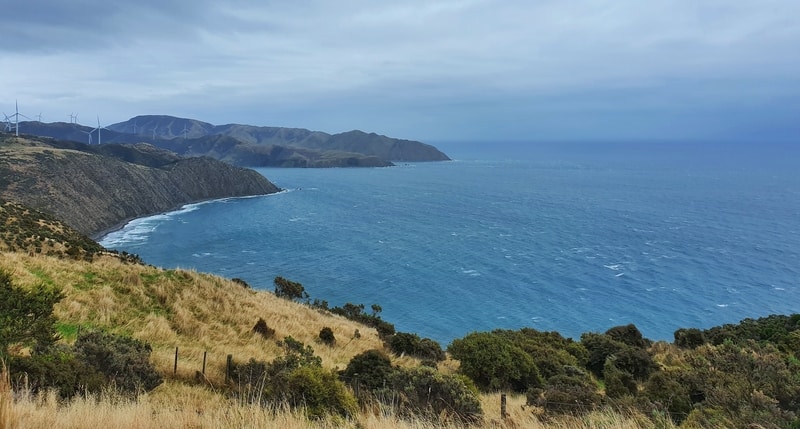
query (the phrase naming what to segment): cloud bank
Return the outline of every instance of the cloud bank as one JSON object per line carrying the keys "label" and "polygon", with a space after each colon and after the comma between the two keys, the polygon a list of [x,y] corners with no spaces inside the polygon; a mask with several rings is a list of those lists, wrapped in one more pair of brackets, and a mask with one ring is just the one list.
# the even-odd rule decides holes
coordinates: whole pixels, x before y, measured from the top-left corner
{"label": "cloud bank", "polygon": [[231,122],[300,127],[332,132],[360,129],[400,137],[427,140],[501,140],[793,139],[800,134],[800,19],[800,2],[787,0],[739,1],[496,1],[339,1],[257,2],[165,1],[110,2],[94,0],[2,2],[0,58],[0,108],[8,114],[19,99],[21,112],[33,117],[41,112],[44,122],[69,121],[69,113],[78,113],[80,122],[91,123],[98,114],[104,123],[118,122],[139,114],[172,114],[219,124]]}

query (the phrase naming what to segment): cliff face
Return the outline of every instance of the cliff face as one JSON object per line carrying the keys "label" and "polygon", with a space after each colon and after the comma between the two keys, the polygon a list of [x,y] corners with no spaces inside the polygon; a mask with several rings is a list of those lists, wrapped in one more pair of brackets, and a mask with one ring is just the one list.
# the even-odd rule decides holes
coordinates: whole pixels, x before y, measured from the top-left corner
{"label": "cliff face", "polygon": [[[159,152],[148,146],[127,146],[116,151],[106,149],[111,155],[98,153],[85,145],[71,144],[65,149],[57,142],[49,142],[43,139],[6,138],[0,145],[0,198],[21,203],[51,213],[80,232],[90,235],[96,235],[132,218],[170,210],[192,202],[218,198],[267,194],[279,191],[277,187],[257,172],[236,167],[208,158],[179,159],[167,154],[159,159]],[[140,164],[113,157],[115,151],[125,159],[142,160]]]}

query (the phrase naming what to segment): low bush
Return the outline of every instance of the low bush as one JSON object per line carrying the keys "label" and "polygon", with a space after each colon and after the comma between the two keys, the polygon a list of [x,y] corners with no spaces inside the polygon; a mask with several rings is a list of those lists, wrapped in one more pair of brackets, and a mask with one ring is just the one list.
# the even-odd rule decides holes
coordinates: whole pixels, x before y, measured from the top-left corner
{"label": "low bush", "polygon": [[388,344],[392,352],[398,355],[407,355],[417,357],[424,360],[441,361],[445,359],[445,354],[438,342],[428,338],[420,338],[417,334],[398,332],[388,338]]}
{"label": "low bush", "polygon": [[78,337],[74,346],[76,358],[93,367],[99,372],[105,375],[108,380],[113,383],[120,392],[127,393],[134,393],[151,390],[162,383],[162,379],[149,360],[152,349],[149,344],[144,343],[135,339],[96,331],[82,334]]}
{"label": "low bush", "polygon": [[319,337],[320,341],[329,346],[334,346],[336,342],[335,336],[331,328],[327,327],[323,327],[319,333]]}
{"label": "low bush", "polygon": [[263,318],[259,318],[252,330],[256,333],[260,334],[264,339],[269,339],[273,337],[275,333],[275,330],[269,327],[266,322]]}
{"label": "low bush", "polygon": [[453,421],[461,423],[474,423],[481,420],[482,412],[478,391],[469,379],[458,375],[446,375],[428,367],[421,366],[413,369],[398,369],[392,372],[389,385],[396,396],[393,401],[398,407],[401,414],[410,415],[430,419],[439,423],[449,421]]}

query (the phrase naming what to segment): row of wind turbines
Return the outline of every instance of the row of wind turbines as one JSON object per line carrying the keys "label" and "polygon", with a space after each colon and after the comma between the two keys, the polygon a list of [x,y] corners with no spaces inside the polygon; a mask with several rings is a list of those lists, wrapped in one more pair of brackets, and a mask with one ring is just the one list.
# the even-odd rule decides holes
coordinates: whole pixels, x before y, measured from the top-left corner
{"label": "row of wind turbines", "polygon": [[[10,132],[13,128],[16,137],[19,137],[19,118],[21,117],[32,121],[33,119],[23,114],[19,113],[18,101],[15,101],[15,113],[11,115],[7,115],[3,112],[5,127],[5,132]],[[92,144],[92,135],[96,130],[97,132],[98,145],[102,143],[101,138],[101,130],[106,129],[104,130],[110,131],[105,127],[100,125],[99,114],[97,117],[97,127],[89,131],[79,130],[83,133],[87,134],[89,144]],[[70,123],[76,125],[77,125],[77,119],[78,115],[70,112]],[[42,115],[40,112],[37,116],[39,122],[41,123]]]}
{"label": "row of wind turbines", "polygon": [[[7,115],[3,112],[5,127],[5,132],[11,132],[12,128],[15,133],[15,136],[19,137],[19,118],[21,117],[33,121],[33,119],[23,114],[19,113],[18,102],[15,100],[15,113],[11,115]],[[97,117],[97,126],[89,131],[79,130],[81,132],[87,135],[89,144],[93,144],[93,134],[97,131],[97,144],[102,144],[101,130],[111,131],[109,129],[101,125],[99,115]],[[70,113],[69,115],[70,124],[79,125],[77,122],[78,114]],[[188,138],[189,128],[185,125],[182,131],[184,140]],[[158,125],[152,129],[152,138],[156,140]],[[133,133],[137,135],[137,124],[134,122],[133,129]],[[37,114],[38,122],[42,123],[42,113]]]}

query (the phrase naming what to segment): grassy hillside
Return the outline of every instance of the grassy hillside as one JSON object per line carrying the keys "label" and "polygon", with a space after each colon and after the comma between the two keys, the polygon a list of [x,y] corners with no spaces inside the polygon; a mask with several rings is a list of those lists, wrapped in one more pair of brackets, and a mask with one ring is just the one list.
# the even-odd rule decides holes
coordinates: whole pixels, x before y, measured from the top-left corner
{"label": "grassy hillside", "polygon": [[188,203],[220,198],[269,194],[281,190],[259,173],[207,158],[182,159],[171,153],[146,145],[110,146],[88,145],[42,138],[0,136],[0,199],[18,202],[54,215],[76,230],[88,235],[99,233],[133,218],[174,209]]}
{"label": "grassy hillside", "polygon": [[[188,270],[169,270],[131,262],[97,248],[64,225],[35,211],[6,202],[0,215],[7,225],[18,225],[15,235],[3,235],[4,248],[0,255],[0,270],[10,273],[16,287],[31,289],[38,285],[62,289],[63,297],[54,309],[62,344],[73,343],[80,331],[98,329],[144,340],[152,346],[151,360],[165,382],[152,391],[134,398],[116,395],[113,391],[97,396],[79,396],[65,402],[52,393],[36,394],[10,390],[9,380],[18,380],[19,374],[10,374],[0,363],[0,427],[53,428],[114,427],[156,428],[173,427],[217,428],[262,427],[302,428],[308,427],[399,428],[460,427],[456,425],[399,416],[379,406],[365,409],[352,419],[331,418],[319,420],[311,419],[299,409],[270,409],[237,400],[226,393],[225,374],[227,354],[240,363],[253,359],[270,361],[283,354],[285,350],[275,341],[288,335],[311,346],[325,368],[344,369],[354,356],[367,350],[385,348],[374,329],[319,309],[280,298],[269,292],[255,291],[235,281]],[[593,427],[626,428],[641,427],[646,418],[598,412],[574,418],[561,417],[544,424],[526,406],[525,395],[509,395],[507,420],[500,421],[499,393],[483,393],[480,401],[486,417],[480,427],[505,428],[528,427]],[[60,253],[27,251],[36,242],[17,248],[8,242],[44,234],[51,249],[90,248],[92,256],[72,259]],[[259,317],[275,330],[274,339],[266,339],[252,330]],[[318,333],[324,327],[331,327],[338,341],[332,346],[321,344]],[[408,367],[420,365],[417,359],[393,356],[393,365]],[[453,372],[458,366],[457,362],[447,361],[439,364],[440,371]],[[204,352],[206,359],[205,377],[196,376],[203,366]],[[176,346],[179,356],[177,372],[174,367]]]}

